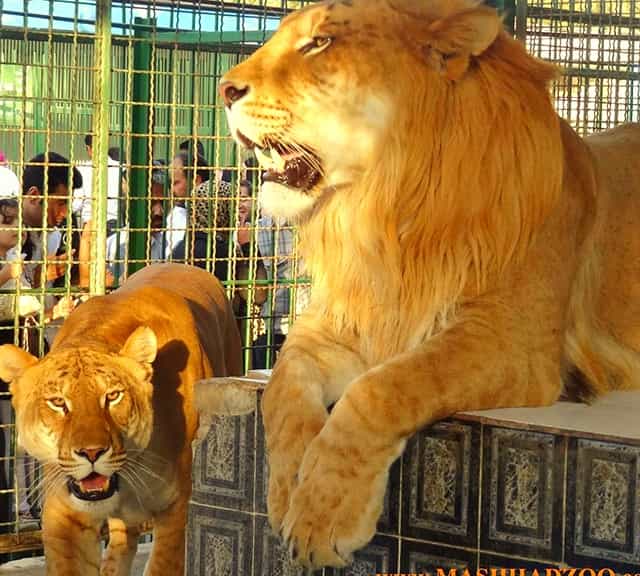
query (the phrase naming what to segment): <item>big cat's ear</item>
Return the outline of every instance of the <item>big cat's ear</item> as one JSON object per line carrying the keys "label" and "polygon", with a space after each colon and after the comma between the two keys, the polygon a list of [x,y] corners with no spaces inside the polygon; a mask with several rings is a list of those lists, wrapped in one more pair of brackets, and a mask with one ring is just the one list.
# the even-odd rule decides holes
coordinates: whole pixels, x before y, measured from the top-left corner
{"label": "big cat's ear", "polygon": [[128,338],[120,351],[120,355],[134,360],[142,364],[151,364],[155,360],[157,353],[157,337],[151,328],[145,326],[141,326],[136,329]]}
{"label": "big cat's ear", "polygon": [[435,0],[431,2],[417,3],[410,0],[390,0],[391,4],[405,20],[402,24],[403,36],[409,42],[413,49],[419,52],[426,62],[451,80],[459,80],[468,69],[471,57],[478,56],[487,50],[495,41],[503,28],[502,21],[495,9],[480,3],[471,3],[466,0]]}
{"label": "big cat's ear", "polygon": [[487,6],[482,5],[435,21],[427,28],[426,39],[431,47],[445,55],[466,54],[477,56],[481,54],[491,46],[502,29],[502,22],[495,10]]}
{"label": "big cat's ear", "polygon": [[0,346],[0,379],[8,383],[14,382],[27,368],[37,363],[38,359],[34,356],[18,347],[10,344]]}

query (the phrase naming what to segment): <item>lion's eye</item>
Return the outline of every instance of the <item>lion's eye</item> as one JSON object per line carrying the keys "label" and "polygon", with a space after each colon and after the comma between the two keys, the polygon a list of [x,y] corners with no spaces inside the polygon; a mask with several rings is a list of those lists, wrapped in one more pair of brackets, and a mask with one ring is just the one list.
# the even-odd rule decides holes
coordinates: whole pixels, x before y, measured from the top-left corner
{"label": "lion's eye", "polygon": [[123,395],[123,390],[112,390],[105,395],[105,399],[107,403],[111,406],[115,405],[122,399]]}
{"label": "lion's eye", "polygon": [[68,410],[67,405],[63,397],[53,397],[46,400],[48,406],[53,410],[57,412],[66,413]]}
{"label": "lion's eye", "polygon": [[329,47],[333,41],[333,38],[328,36],[316,36],[309,41],[304,43],[303,45],[298,48],[300,52],[305,55],[310,55],[317,54]]}

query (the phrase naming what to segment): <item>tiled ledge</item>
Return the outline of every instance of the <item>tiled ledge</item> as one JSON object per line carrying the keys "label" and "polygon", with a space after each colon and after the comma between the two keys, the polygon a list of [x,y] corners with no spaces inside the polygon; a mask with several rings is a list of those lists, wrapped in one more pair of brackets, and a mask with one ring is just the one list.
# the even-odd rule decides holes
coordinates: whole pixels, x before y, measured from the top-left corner
{"label": "tiled ledge", "polygon": [[[568,567],[610,568],[619,574],[640,573],[640,400],[640,392],[613,394],[591,406],[561,403],[548,408],[497,410],[462,414],[424,430],[411,439],[402,458],[393,466],[384,512],[378,526],[378,534],[367,548],[358,553],[353,566],[340,570],[325,569],[324,575],[361,576],[386,572],[435,573],[435,568],[527,568]],[[269,528],[266,513],[266,467],[263,432],[259,413],[242,417],[217,419],[197,451],[194,463],[194,488],[188,530],[188,576],[287,576],[305,573],[288,562],[287,554]]]}
{"label": "tiled ledge", "polygon": [[533,429],[556,434],[615,441],[640,445],[640,392],[613,392],[597,400],[591,405],[569,402],[559,402],[552,406],[544,408],[514,408],[461,413],[455,418],[495,425],[526,429]]}

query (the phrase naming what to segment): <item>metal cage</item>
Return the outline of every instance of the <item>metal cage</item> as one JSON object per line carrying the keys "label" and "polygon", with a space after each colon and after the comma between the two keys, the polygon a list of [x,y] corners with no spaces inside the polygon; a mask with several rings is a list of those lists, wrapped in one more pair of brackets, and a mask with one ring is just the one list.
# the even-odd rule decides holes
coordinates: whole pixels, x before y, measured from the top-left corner
{"label": "metal cage", "polygon": [[[299,0],[151,0],[147,1],[65,0],[0,0],[0,148],[10,169],[20,177],[38,153],[55,151],[64,155],[63,167],[76,166],[83,177],[83,187],[68,193],[69,214],[58,223],[47,221],[47,211],[57,200],[48,186],[49,171],[57,162],[43,159],[43,215],[39,225],[27,222],[29,215],[18,201],[17,227],[36,233],[45,249],[28,264],[41,271],[28,281],[0,286],[0,307],[10,310],[0,322],[0,338],[43,354],[61,321],[55,315],[91,296],[106,293],[139,267],[158,260],[184,261],[204,267],[223,280],[242,329],[246,369],[270,367],[291,323],[306,304],[310,285],[297,254],[296,230],[287,223],[262,218],[253,199],[259,182],[256,164],[237,150],[230,139],[216,87],[222,73],[255,50],[273,33],[283,15],[307,3]],[[536,54],[559,64],[565,71],[552,90],[559,111],[581,134],[640,118],[640,4],[636,0],[501,0],[490,2],[505,14],[505,25]],[[0,561],[39,549],[38,497],[42,494],[36,465],[17,454],[7,387],[0,383],[0,550]],[[176,207],[187,208],[201,216],[176,227]],[[22,299],[38,304],[27,314],[21,312]],[[0,267],[9,266],[11,258],[4,253]],[[67,169],[67,189],[72,189],[72,172]],[[6,191],[0,188],[0,216]],[[84,138],[91,136],[91,159]],[[187,151],[178,162],[182,144]]]}

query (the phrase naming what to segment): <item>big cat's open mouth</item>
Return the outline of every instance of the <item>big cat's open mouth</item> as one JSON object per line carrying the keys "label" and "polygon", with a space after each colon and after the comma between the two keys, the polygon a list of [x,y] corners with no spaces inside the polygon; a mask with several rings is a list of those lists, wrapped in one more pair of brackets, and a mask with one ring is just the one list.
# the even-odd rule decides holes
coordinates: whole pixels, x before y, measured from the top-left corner
{"label": "big cat's open mouth", "polygon": [[118,477],[115,473],[111,477],[104,476],[95,472],[93,472],[81,480],[76,480],[70,477],[68,478],[67,485],[70,493],[79,499],[89,501],[97,501],[109,498],[117,492],[118,488]]}
{"label": "big cat's open mouth", "polygon": [[322,177],[321,160],[307,147],[274,140],[266,137],[263,147],[258,145],[239,131],[236,131],[237,138],[242,145],[254,151],[261,168],[265,171],[263,178],[263,182],[273,182],[297,189],[303,192],[307,192],[316,186]]}

